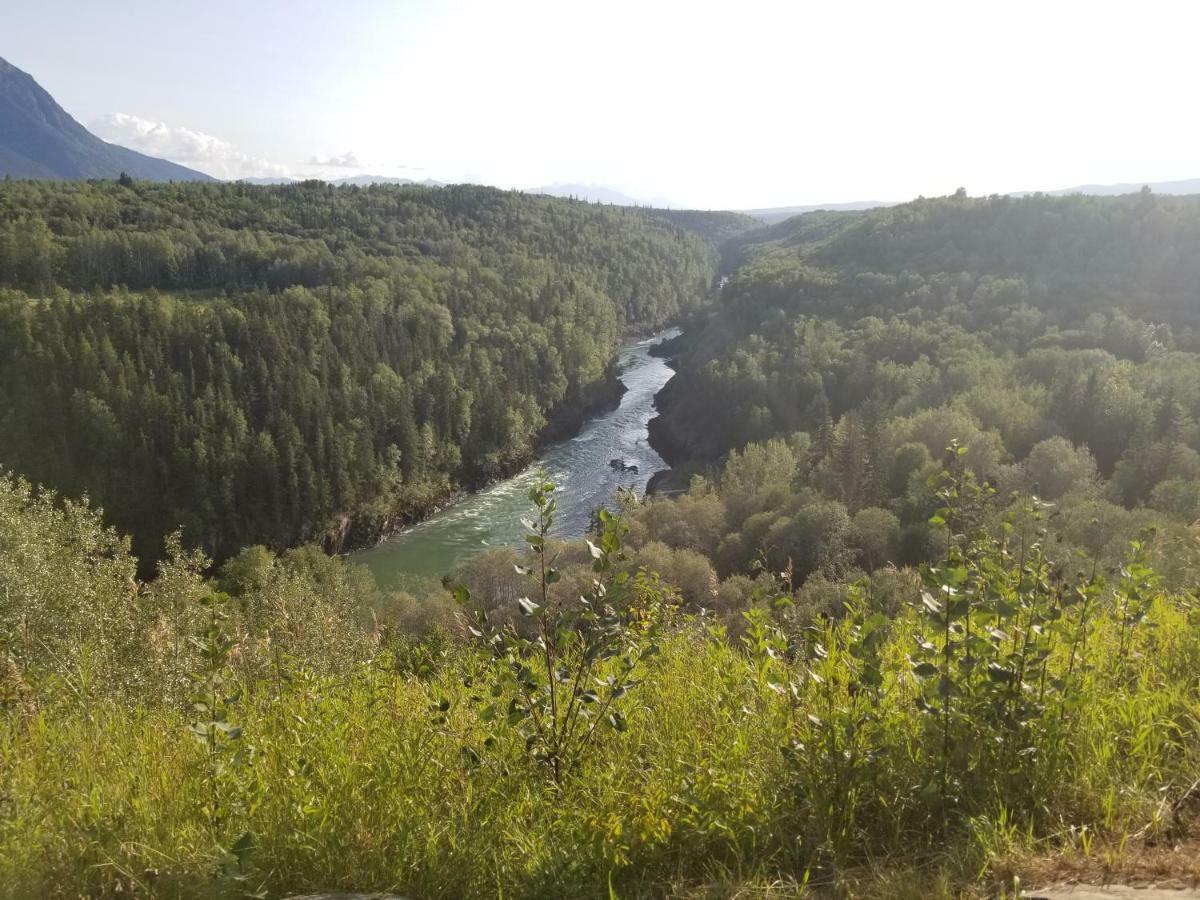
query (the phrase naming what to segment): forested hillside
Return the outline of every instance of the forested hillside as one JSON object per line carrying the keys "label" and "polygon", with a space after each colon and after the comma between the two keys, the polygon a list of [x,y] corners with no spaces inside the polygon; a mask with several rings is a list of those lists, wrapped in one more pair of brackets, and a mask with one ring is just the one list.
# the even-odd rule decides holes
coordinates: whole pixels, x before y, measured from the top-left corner
{"label": "forested hillside", "polygon": [[[1147,192],[1123,197],[940,198],[867,213],[807,215],[744,237],[738,250],[745,263],[722,289],[714,315],[682,341],[679,375],[666,387],[652,432],[658,447],[676,463],[714,461],[748,443],[780,438],[775,451],[774,493],[756,504],[738,499],[697,549],[711,557],[722,575],[744,572],[763,551],[774,566],[794,561],[804,576],[817,571],[833,579],[887,562],[920,562],[938,552],[927,520],[937,506],[926,483],[954,438],[967,448],[969,467],[1001,492],[1028,491],[1056,504],[1056,530],[1069,547],[1095,552],[1123,545],[1146,525],[1158,525],[1162,553],[1182,579],[1193,577],[1196,545],[1186,527],[1200,518],[1200,198],[1158,197]],[[871,522],[879,542],[867,553],[854,536]]]}
{"label": "forested hillside", "polygon": [[749,216],[737,212],[689,210],[653,209],[646,212],[680,227],[700,235],[715,244],[719,245],[761,228],[761,223]]}
{"label": "forested hillside", "polygon": [[430,509],[458,485],[480,484],[526,461],[549,415],[588,404],[607,376],[622,333],[661,326],[704,296],[715,270],[715,251],[702,239],[649,214],[476,187],[335,188],[318,182],[285,186],[3,182],[0,199],[0,465],[75,497],[87,493],[150,559],[159,555],[161,536],[182,525],[185,540],[221,557],[254,542],[279,548],[359,528],[363,534]]}
{"label": "forested hillside", "polygon": [[[0,455],[47,484],[98,497],[152,555],[136,556],[89,504],[0,476],[0,896],[283,897],[320,889],[391,890],[415,897],[1007,896],[1032,872],[1195,878],[1195,776],[1200,721],[1200,349],[1194,323],[1195,202],[1142,196],[1115,200],[969,200],[963,196],[878,213],[816,215],[755,233],[701,213],[693,223],[744,260],[707,314],[691,302],[705,290],[718,254],[701,239],[648,214],[478,189],[5,186]],[[624,329],[650,328],[690,308],[679,373],[655,432],[661,446],[696,472],[687,491],[646,501],[622,492],[584,540],[555,540],[556,485],[534,480],[521,548],[481,552],[447,579],[392,593],[318,546],[242,549],[215,565],[169,534],[224,552],[255,540],[281,545],[327,534],[343,514],[377,522],[435,503],[455,480],[483,479],[525,456],[547,413],[586,400]]]}

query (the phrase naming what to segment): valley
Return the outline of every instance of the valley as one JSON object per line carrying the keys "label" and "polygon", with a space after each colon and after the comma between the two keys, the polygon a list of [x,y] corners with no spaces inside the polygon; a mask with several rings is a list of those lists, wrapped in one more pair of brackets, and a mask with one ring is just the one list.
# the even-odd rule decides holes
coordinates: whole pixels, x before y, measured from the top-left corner
{"label": "valley", "polygon": [[[734,890],[855,883],[870,897],[937,872],[943,898],[1005,891],[1021,874],[1087,866],[1083,834],[1146,854],[1190,828],[1196,754],[1200,487],[1199,203],[1194,197],[930,198],[883,209],[813,212],[761,228],[741,214],[613,208],[470,186],[163,185],[8,181],[0,187],[0,620],[0,798],[0,879],[14,897],[75,894],[274,896],[330,885],[432,896],[491,897],[498,879],[529,896],[707,896],[737,866]],[[978,828],[1021,827],[985,848]],[[669,493],[644,491],[671,464]]]}
{"label": "valley", "polygon": [[[1162,98],[1186,110],[1190,28],[1173,20],[1139,43],[1122,15],[1104,67],[1095,64],[1102,12],[1067,18],[970,11],[783,5],[720,14],[486,4],[243,5],[187,18],[163,6],[119,16],[68,0],[47,0],[6,17],[15,51],[62,97],[0,58],[0,897],[204,900],[347,897],[717,900],[967,900],[1059,896],[1070,881],[1199,885],[1200,783],[1200,196],[1172,154],[1195,144],[1187,117],[1159,114]],[[634,199],[678,194],[730,208],[656,208]],[[992,184],[1087,183],[1069,191],[999,193]],[[1114,97],[1156,126],[1139,141],[1136,117],[1111,126]],[[914,200],[797,205],[833,194]],[[698,64],[698,47],[719,49],[721,65]]]}

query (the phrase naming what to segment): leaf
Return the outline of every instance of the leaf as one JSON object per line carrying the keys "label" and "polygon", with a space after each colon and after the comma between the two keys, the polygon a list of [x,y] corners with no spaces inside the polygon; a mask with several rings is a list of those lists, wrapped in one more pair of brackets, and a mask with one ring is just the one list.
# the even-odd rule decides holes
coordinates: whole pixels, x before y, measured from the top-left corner
{"label": "leaf", "polygon": [[591,556],[594,559],[599,559],[603,556],[603,551],[589,539],[585,539]]}
{"label": "leaf", "polygon": [[525,596],[517,601],[521,614],[527,617],[533,616],[540,607],[537,603]]}
{"label": "leaf", "polygon": [[1016,675],[1010,670],[996,663],[989,663],[987,670],[988,677],[995,682],[1007,684],[1012,682]]}
{"label": "leaf", "polygon": [[610,726],[619,732],[625,732],[629,726],[623,713],[619,711],[614,711],[608,715],[607,719]]}
{"label": "leaf", "polygon": [[459,584],[455,587],[453,592],[453,596],[455,600],[459,605],[463,605],[469,603],[471,599],[471,595],[469,589],[464,585]]}
{"label": "leaf", "polygon": [[948,698],[953,695],[958,693],[958,690],[952,679],[948,676],[944,675],[938,681],[937,691],[939,696],[944,699]]}

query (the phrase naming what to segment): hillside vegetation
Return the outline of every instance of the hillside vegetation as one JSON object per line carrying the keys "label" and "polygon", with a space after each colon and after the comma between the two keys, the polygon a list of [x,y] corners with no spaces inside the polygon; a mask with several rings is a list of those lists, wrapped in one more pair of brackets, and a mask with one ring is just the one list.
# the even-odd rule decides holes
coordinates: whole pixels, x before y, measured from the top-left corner
{"label": "hillside vegetation", "polygon": [[377,596],[352,567],[314,551],[242,553],[206,582],[203,558],[175,552],[152,583],[139,583],[127,547],[94,513],[9,481],[0,483],[0,623],[5,639],[0,691],[0,896],[276,897],[315,889],[391,890],[410,896],[573,898],[795,896],[807,886],[857,895],[947,897],[981,882],[1013,888],[997,861],[1034,853],[1099,854],[1118,866],[1124,848],[1183,838],[1200,745],[1200,615],[1194,598],[1165,591],[1136,542],[1118,573],[1064,571],[1047,556],[1052,543],[1036,505],[995,532],[985,526],[986,495],[958,456],[935,482],[945,552],[899,598],[867,582],[855,588],[839,616],[805,621],[785,579],[766,573],[735,637],[625,552],[626,521],[610,515],[589,544],[562,546],[545,538],[554,518],[552,485],[535,486],[530,552],[516,557],[523,591],[510,613],[493,605],[496,595],[456,590],[470,629],[459,632],[441,601]]}
{"label": "hillside vegetation", "polygon": [[650,214],[474,187],[340,189],[316,182],[292,186],[5,183],[0,194],[0,464],[72,496],[89,495],[150,560],[161,555],[161,537],[182,525],[184,542],[223,557],[256,542],[280,549],[323,536],[334,546],[362,541],[443,501],[456,486],[476,486],[526,463],[549,417],[577,412],[602,397],[621,336],[662,326],[704,297],[715,269],[715,252],[705,241]]}
{"label": "hillside vegetation", "polygon": [[[699,213],[690,226],[727,238],[724,259],[741,261],[708,310],[692,305],[715,271],[717,250],[651,214],[473,189],[339,189],[310,184],[284,188],[6,186],[7,217],[6,276],[2,449],[63,494],[14,476],[0,477],[0,896],[278,897],[315,890],[391,891],[412,897],[1016,897],[1025,873],[1087,870],[1200,880],[1195,851],[1200,760],[1200,335],[1196,318],[1200,202],[1175,198],[940,198],[875,212],[818,214],[750,233],[734,221]],[[384,516],[432,502],[451,482],[504,470],[558,404],[586,397],[625,328],[652,327],[687,310],[690,322],[653,436],[690,479],[685,490],[649,500],[621,493],[582,540],[555,540],[556,485],[535,482],[520,549],[491,550],[409,592],[380,591],[365,570],[301,542],[349,507]],[[146,240],[155,280],[107,287],[141,256],[120,249]],[[146,559],[108,522],[135,521]],[[89,231],[84,207],[115,217]],[[97,462],[70,454],[85,445],[108,453]],[[195,530],[226,559],[195,549]],[[87,489],[112,511],[73,498]]]}
{"label": "hillside vegetation", "polygon": [[[772,462],[782,474],[773,496],[733,503],[708,540],[691,547],[710,556],[723,576],[744,571],[764,549],[772,566],[792,563],[837,580],[854,568],[929,560],[939,551],[926,523],[935,505],[925,484],[952,438],[969,447],[970,466],[1005,496],[1016,490],[1056,503],[1056,528],[1068,549],[1109,556],[1150,524],[1158,525],[1157,553],[1181,586],[1197,580],[1195,523],[1200,513],[1200,198],[1161,198],[1145,193],[1120,198],[941,198],[867,213],[813,214],[742,238],[745,263],[722,289],[714,315],[682,340],[680,370],[659,399],[664,414],[652,424],[652,435],[674,463],[717,462],[748,443],[775,439]],[[866,553],[854,551],[855,522],[873,524],[880,545]],[[821,543],[842,549],[817,562],[817,525]]]}

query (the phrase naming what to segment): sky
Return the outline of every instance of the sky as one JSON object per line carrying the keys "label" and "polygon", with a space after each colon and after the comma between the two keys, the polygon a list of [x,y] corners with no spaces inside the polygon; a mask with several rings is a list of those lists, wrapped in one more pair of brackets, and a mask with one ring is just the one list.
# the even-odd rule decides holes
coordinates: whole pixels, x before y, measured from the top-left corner
{"label": "sky", "polygon": [[949,194],[962,185],[972,194],[1062,188],[1087,183],[1164,181],[1200,177],[1200,118],[1197,114],[1196,36],[1200,33],[1200,2],[1187,2],[849,0],[731,1],[528,0],[285,0],[0,0],[0,56],[33,75],[74,117],[104,138],[227,178],[282,175],[335,178],[362,173],[521,188],[563,183],[602,185],[646,201],[699,208],[749,208]]}

